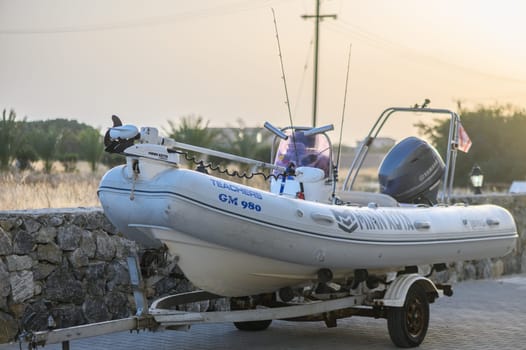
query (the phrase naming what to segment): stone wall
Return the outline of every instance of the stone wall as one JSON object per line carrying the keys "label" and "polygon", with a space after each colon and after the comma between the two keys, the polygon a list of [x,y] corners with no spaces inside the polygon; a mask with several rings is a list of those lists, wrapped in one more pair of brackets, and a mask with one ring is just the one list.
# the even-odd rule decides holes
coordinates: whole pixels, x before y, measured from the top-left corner
{"label": "stone wall", "polygon": [[[125,317],[135,313],[135,306],[131,290],[126,259],[128,255],[137,255],[141,262],[142,271],[147,287],[147,297],[151,298],[191,290],[192,286],[184,277],[173,258],[163,251],[144,251],[133,242],[123,238],[107,220],[100,208],[49,209],[48,210],[0,212],[0,343],[12,341],[24,330],[45,330],[50,326],[58,328]],[[466,279],[489,278],[526,271],[526,235],[522,234],[526,229],[526,196],[499,195],[479,196],[455,198],[455,201],[473,204],[492,203],[508,208],[514,215],[521,237],[514,253],[502,258],[489,259],[451,263],[448,270],[439,273],[434,276],[437,281],[452,283]],[[222,306],[209,305],[213,309]]]}
{"label": "stone wall", "polygon": [[45,330],[50,326],[59,328],[126,317],[135,312],[126,259],[130,255],[137,255],[149,265],[145,270],[148,297],[155,297],[178,291],[186,291],[192,288],[178,269],[174,261],[166,258],[165,252],[142,252],[135,243],[120,236],[106,218],[100,208],[80,208],[49,210],[0,212],[0,343],[13,341],[17,334],[26,330]]}

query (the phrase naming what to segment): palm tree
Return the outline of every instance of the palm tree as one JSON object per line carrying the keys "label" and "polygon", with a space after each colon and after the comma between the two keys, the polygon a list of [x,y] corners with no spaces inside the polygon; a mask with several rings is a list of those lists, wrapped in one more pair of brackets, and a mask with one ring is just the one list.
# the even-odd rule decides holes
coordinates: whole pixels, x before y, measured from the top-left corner
{"label": "palm tree", "polygon": [[168,123],[170,127],[169,136],[179,142],[190,144],[203,147],[213,147],[219,135],[219,131],[208,128],[209,121],[204,122],[203,118],[201,116],[189,115],[181,117],[179,125],[176,125],[174,121],[169,120]]}
{"label": "palm tree", "polygon": [[[189,115],[181,117],[179,124],[177,124],[169,119],[168,123],[171,129],[167,132],[170,138],[172,138],[178,142],[208,148],[214,148],[221,133],[218,129],[208,129],[209,121],[204,122],[202,116]],[[194,156],[198,162],[203,156],[194,152],[188,152],[189,156]]]}

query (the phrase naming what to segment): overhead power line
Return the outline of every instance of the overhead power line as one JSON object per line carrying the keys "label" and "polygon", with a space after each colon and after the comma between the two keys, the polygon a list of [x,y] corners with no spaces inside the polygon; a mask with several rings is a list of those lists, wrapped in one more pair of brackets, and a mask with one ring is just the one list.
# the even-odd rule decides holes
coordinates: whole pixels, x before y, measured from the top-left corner
{"label": "overhead power line", "polygon": [[77,33],[116,30],[155,26],[191,20],[198,18],[221,16],[227,15],[239,12],[243,12],[261,8],[268,8],[273,3],[279,0],[265,0],[261,1],[247,0],[243,0],[234,3],[207,8],[194,10],[163,16],[157,16],[146,18],[118,21],[111,23],[88,25],[65,26],[42,28],[35,28],[7,29],[9,28],[0,29],[0,35],[26,35],[49,34]]}
{"label": "overhead power line", "polygon": [[451,68],[466,73],[473,74],[495,80],[506,81],[513,83],[526,84],[526,80],[522,79],[499,75],[486,72],[470,67],[444,60],[435,56],[430,55],[399,43],[394,42],[379,35],[367,31],[358,26],[340,18],[338,22],[331,22],[326,25],[331,29],[342,30],[346,33],[351,33],[357,39],[372,47],[397,53],[398,55],[420,63],[433,64]]}

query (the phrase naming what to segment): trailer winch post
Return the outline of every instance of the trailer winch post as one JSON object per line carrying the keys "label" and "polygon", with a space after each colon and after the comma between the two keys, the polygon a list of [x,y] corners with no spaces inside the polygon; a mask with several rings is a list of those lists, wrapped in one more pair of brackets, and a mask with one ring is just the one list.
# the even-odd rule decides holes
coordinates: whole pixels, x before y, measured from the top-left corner
{"label": "trailer winch post", "polygon": [[136,305],[136,316],[141,316],[149,314],[148,302],[145,296],[145,287],[140,271],[139,262],[137,256],[129,256],[127,259],[131,286],[132,284],[133,293]]}

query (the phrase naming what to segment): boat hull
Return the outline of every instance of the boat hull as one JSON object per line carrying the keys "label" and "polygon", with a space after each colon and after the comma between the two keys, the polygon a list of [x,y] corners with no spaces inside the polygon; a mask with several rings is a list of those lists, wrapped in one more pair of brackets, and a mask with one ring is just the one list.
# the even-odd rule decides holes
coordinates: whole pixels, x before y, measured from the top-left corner
{"label": "boat hull", "polygon": [[[151,228],[155,235],[165,243],[171,253],[179,257],[179,266],[189,280],[195,285],[202,289],[224,296],[240,296],[253,295],[275,291],[285,286],[295,286],[315,281],[318,267],[295,264],[245,253],[240,251],[207,242],[164,228]],[[353,271],[338,271],[335,278],[340,278],[347,275]]]}
{"label": "boat hull", "polygon": [[153,243],[158,239],[167,245],[171,253],[178,256],[181,269],[196,286],[219,295],[232,296],[253,295],[315,280],[319,268],[329,268],[338,276],[344,276],[357,269],[395,269],[400,267],[502,256],[511,252],[515,247],[517,236],[514,220],[507,210],[494,205],[417,207],[413,206],[387,207],[366,206],[362,207],[337,206],[294,199],[259,190],[190,170],[168,168],[148,178],[133,178],[127,166],[111,169],[101,180],[99,196],[106,214],[119,230],[137,240],[144,240]]}

